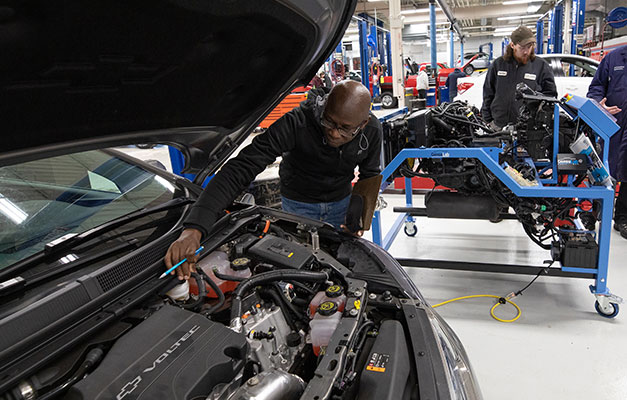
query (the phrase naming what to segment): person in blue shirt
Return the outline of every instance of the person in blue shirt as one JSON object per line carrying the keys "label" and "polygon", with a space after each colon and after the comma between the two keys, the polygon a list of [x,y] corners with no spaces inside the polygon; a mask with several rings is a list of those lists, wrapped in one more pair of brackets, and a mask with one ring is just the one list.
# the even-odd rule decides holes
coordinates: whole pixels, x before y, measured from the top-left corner
{"label": "person in blue shirt", "polygon": [[462,72],[460,68],[455,68],[454,71],[449,74],[446,81],[446,85],[449,89],[449,101],[454,101],[454,98],[457,94],[457,84],[458,78],[467,76],[464,72]]}
{"label": "person in blue shirt", "polygon": [[614,220],[614,229],[620,232],[621,236],[627,240],[627,74],[625,70],[627,66],[627,45],[616,48],[603,58],[590,85],[587,96],[598,101],[607,111],[615,117],[621,129],[613,135],[610,141],[608,158],[611,174],[618,182],[622,182],[615,205]]}

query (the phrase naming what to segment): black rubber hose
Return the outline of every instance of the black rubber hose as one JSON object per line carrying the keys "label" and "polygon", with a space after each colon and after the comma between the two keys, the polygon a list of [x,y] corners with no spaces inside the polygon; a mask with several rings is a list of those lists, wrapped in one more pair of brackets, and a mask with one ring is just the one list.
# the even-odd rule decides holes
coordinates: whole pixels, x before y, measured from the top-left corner
{"label": "black rubber hose", "polygon": [[197,283],[198,291],[198,299],[190,303],[184,304],[186,303],[180,304],[184,309],[193,310],[202,304],[205,300],[206,292],[206,288],[205,283],[201,274],[195,272],[190,274],[192,278],[194,278]]}
{"label": "black rubber hose", "polygon": [[[272,298],[275,304],[280,307],[283,303],[282,298],[279,293],[278,293],[274,290],[271,288],[267,288],[269,289],[264,292],[265,293]],[[298,332],[299,329],[297,328],[293,319],[289,314],[290,313],[283,313],[286,319],[287,324],[288,324],[293,331]]]}
{"label": "black rubber hose", "polygon": [[225,281],[230,281],[241,282],[245,280],[247,278],[228,275],[220,273],[216,267],[214,267],[213,270],[214,275],[218,278]]}
{"label": "black rubber hose", "polygon": [[295,270],[281,270],[279,271],[271,271],[259,274],[247,279],[240,283],[233,293],[232,297],[231,312],[231,321],[240,317],[242,313],[241,305],[242,295],[255,286],[265,283],[286,280],[292,280],[316,282],[326,282],[329,278],[326,272],[315,272]]}
{"label": "black rubber hose", "polygon": [[93,367],[100,363],[101,360],[104,355],[104,351],[98,347],[91,350],[87,355],[84,362],[78,369],[67,381],[41,396],[36,398],[40,400],[45,400],[54,398],[59,396],[66,391],[73,385],[81,379],[85,373],[89,372]]}
{"label": "black rubber hose", "polygon": [[283,305],[290,311],[291,311],[294,316],[300,320],[305,323],[309,323],[309,318],[302,312],[297,309],[287,297],[283,291],[278,284],[279,283],[274,283],[273,286],[280,296],[282,300]]}
{"label": "black rubber hose", "polygon": [[218,296],[218,302],[214,305],[202,313],[208,316],[212,314],[217,310],[225,304],[225,298],[224,294],[216,283],[201,269],[199,271],[203,276],[206,281],[211,287]]}

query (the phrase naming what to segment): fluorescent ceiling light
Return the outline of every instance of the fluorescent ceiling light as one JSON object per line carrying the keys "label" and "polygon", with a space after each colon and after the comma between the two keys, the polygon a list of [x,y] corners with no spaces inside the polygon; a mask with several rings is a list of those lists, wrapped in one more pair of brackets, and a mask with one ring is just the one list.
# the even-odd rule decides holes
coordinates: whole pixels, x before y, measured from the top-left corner
{"label": "fluorescent ceiling light", "polygon": [[534,14],[530,15],[525,15],[502,17],[498,17],[497,20],[516,20],[523,19],[538,18],[542,16],[541,14]]}
{"label": "fluorescent ceiling light", "polygon": [[530,13],[534,13],[538,11],[540,9],[541,5],[539,4],[530,4],[527,9],[527,12]]}
{"label": "fluorescent ceiling light", "polygon": [[28,214],[15,204],[4,196],[0,194],[0,212],[17,224],[20,224],[26,220],[28,216]]}
{"label": "fluorescent ceiling light", "polygon": [[501,32],[506,31],[513,32],[519,26],[508,26],[504,27],[499,27],[495,28],[494,32]]}
{"label": "fluorescent ceiling light", "polygon": [[[421,8],[423,9],[404,10],[400,12],[400,14],[405,15],[415,14],[422,13],[429,13],[430,9],[428,8]],[[436,12],[440,12],[442,11],[441,8],[437,7],[435,8]]]}

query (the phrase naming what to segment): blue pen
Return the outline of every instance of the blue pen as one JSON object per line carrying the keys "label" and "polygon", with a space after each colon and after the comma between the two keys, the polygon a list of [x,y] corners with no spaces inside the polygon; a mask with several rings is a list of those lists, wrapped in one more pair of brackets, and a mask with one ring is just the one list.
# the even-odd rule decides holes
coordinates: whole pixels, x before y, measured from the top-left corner
{"label": "blue pen", "polygon": [[[160,279],[166,276],[171,272],[181,265],[187,261],[187,258],[185,258],[179,262],[175,265],[163,273],[159,278]],[[198,255],[204,248],[204,246],[200,246],[195,252],[195,255]]]}

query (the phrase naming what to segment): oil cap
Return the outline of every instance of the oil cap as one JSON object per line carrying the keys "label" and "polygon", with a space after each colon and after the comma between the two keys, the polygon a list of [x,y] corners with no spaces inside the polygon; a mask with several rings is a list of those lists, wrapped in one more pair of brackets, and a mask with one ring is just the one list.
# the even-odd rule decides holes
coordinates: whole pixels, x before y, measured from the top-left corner
{"label": "oil cap", "polygon": [[338,307],[336,303],[331,301],[327,301],[320,304],[317,310],[318,313],[323,316],[330,316],[334,314],[334,313],[338,311]]}
{"label": "oil cap", "polygon": [[332,298],[338,297],[342,295],[343,291],[342,287],[338,285],[333,285],[329,287],[328,287],[325,292],[326,296]]}
{"label": "oil cap", "polygon": [[251,261],[250,259],[245,257],[241,257],[236,259],[231,262],[231,268],[236,271],[241,271],[249,268]]}

